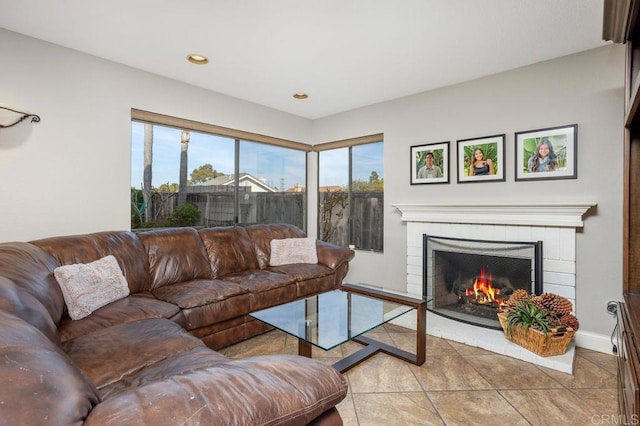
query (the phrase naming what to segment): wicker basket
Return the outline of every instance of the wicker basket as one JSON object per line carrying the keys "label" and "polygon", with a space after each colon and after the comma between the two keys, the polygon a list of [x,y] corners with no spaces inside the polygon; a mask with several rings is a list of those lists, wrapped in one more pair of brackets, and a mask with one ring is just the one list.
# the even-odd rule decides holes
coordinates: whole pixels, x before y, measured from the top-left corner
{"label": "wicker basket", "polygon": [[527,329],[519,325],[514,326],[510,332],[507,325],[507,313],[498,313],[498,318],[503,329],[507,339],[540,356],[548,356],[561,355],[565,353],[575,333],[571,327],[563,331],[550,331],[546,334],[537,330],[530,328]]}

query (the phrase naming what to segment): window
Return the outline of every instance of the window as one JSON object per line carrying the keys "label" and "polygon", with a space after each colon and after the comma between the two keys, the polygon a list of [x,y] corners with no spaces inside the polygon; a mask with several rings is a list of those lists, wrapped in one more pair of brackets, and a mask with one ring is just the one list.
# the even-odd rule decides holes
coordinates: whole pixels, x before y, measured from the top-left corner
{"label": "window", "polygon": [[307,145],[249,133],[136,110],[132,112],[131,200],[131,229],[172,226],[212,226],[260,223],[290,223],[306,230],[306,152],[311,148]]}
{"label": "window", "polygon": [[328,143],[314,146],[319,152],[318,156],[319,194],[318,198],[319,238],[343,246],[352,245],[359,249],[383,252],[384,197],[383,148],[382,135],[373,135],[366,137]]}
{"label": "window", "polygon": [[[240,141],[240,181],[241,189],[252,184],[253,190],[243,192],[240,198],[239,223],[289,223],[305,230],[306,208],[305,186],[306,178],[306,156],[305,152],[249,141]],[[247,180],[243,181],[246,176]]]}

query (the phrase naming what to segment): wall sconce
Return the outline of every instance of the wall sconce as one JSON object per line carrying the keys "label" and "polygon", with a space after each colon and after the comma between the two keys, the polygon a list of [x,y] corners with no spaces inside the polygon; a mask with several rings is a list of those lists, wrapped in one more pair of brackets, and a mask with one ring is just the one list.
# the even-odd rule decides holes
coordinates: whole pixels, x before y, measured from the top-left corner
{"label": "wall sconce", "polygon": [[38,115],[25,113],[23,112],[0,106],[0,128],[6,128],[14,126],[27,118],[31,117],[31,122],[39,122],[40,118]]}

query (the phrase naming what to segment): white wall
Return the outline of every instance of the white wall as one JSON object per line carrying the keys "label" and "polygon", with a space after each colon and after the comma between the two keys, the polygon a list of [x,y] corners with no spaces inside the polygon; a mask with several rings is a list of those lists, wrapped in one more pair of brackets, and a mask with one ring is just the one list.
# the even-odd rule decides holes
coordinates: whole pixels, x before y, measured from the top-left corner
{"label": "white wall", "polygon": [[[364,282],[401,288],[406,284],[406,228],[392,204],[437,201],[507,201],[534,202],[538,200],[575,201],[596,200],[598,209],[586,218],[584,227],[577,235],[577,276],[576,313],[581,322],[581,330],[609,337],[614,325],[614,318],[606,313],[606,301],[621,299],[622,261],[622,172],[624,48],[618,44],[604,47],[468,82],[367,107],[315,121],[313,125],[313,143],[383,132],[385,147],[384,177],[385,183],[385,239],[384,255],[358,251],[347,279],[354,282]],[[578,180],[514,182],[514,132],[578,123]],[[469,183],[457,184],[455,165],[456,140],[506,133],[506,182]],[[444,185],[409,185],[410,146],[451,140],[451,183]]]}
{"label": "white wall", "polygon": [[[150,74],[0,29],[0,105],[37,113],[43,118],[39,124],[24,123],[0,132],[0,241],[22,240],[130,227],[129,197],[130,177],[130,108],[136,108],[308,143],[317,143],[381,132],[385,134],[385,254],[358,252],[347,279],[402,288],[406,285],[406,230],[392,204],[424,201],[557,199],[564,200],[596,199],[599,208],[586,219],[584,230],[578,235],[577,310],[584,331],[605,335],[611,334],[613,319],[605,313],[605,302],[621,298],[622,139],[624,47],[613,45],[465,83],[344,113],[315,122]],[[409,185],[409,146],[451,140],[454,153],[456,139],[477,137],[506,132],[506,182],[456,184],[455,170],[448,185]],[[513,168],[513,132],[574,123],[578,123],[578,180],[514,183]],[[309,206],[316,206],[317,167],[313,163],[308,172]],[[309,210],[309,235],[315,235],[316,207]],[[317,155],[309,155],[312,164]]]}
{"label": "white wall", "polygon": [[[42,120],[39,124],[22,123],[9,129],[0,130],[0,241],[37,239],[49,236],[130,228],[130,109],[135,108],[302,142],[309,142],[311,121],[302,118],[181,83],[0,29],[0,105],[39,114]],[[194,73],[203,71],[194,67]]]}

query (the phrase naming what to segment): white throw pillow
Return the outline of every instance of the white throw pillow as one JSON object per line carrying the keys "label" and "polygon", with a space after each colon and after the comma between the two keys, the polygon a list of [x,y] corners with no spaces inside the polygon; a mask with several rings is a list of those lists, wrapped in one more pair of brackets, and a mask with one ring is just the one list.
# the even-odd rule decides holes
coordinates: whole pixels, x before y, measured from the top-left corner
{"label": "white throw pillow", "polygon": [[62,291],[69,315],[74,320],[82,319],[97,309],[129,295],[129,290],[127,282],[114,256],[110,255],[103,258],[87,264],[75,264],[60,266],[54,270],[54,275]]}
{"label": "white throw pillow", "polygon": [[270,266],[278,266],[299,263],[307,263],[316,264],[318,261],[315,237],[308,237],[306,238],[298,238],[276,239],[271,240],[270,248],[271,248]]}

